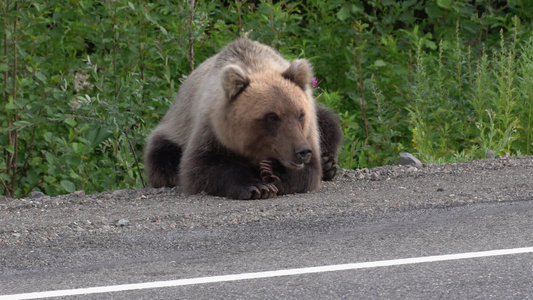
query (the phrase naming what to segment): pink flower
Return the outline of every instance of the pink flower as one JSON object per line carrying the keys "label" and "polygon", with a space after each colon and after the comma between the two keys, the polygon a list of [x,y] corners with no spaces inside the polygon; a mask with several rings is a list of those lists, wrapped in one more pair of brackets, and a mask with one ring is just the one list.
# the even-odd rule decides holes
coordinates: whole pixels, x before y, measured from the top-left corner
{"label": "pink flower", "polygon": [[312,80],[312,85],[313,89],[317,89],[319,84],[320,83],[316,77],[313,77]]}

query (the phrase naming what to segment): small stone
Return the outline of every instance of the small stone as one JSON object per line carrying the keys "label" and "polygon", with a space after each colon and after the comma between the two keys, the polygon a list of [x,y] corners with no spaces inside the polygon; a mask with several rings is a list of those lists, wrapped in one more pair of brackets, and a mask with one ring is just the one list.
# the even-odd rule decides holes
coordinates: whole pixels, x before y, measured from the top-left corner
{"label": "small stone", "polygon": [[46,196],[45,194],[39,191],[32,191],[30,195],[30,198],[35,199],[36,199]]}
{"label": "small stone", "polygon": [[399,158],[398,160],[398,164],[401,165],[411,165],[417,167],[418,169],[422,169],[424,167],[423,166],[422,162],[412,155],[412,154],[404,152],[405,153],[401,153]]}
{"label": "small stone", "polygon": [[494,151],[490,150],[486,152],[486,159],[491,159],[495,158],[495,155]]}
{"label": "small stone", "polygon": [[16,238],[22,237],[21,236],[21,234],[19,233],[12,233],[12,236]]}
{"label": "small stone", "polygon": [[123,190],[116,190],[112,192],[112,196],[116,197],[118,196],[122,196],[126,195],[127,191],[126,189],[121,189]]}
{"label": "small stone", "polygon": [[83,196],[85,195],[85,191],[83,190],[78,190],[80,191],[76,191],[72,193],[73,195],[78,196]]}
{"label": "small stone", "polygon": [[119,219],[115,224],[115,226],[120,227],[126,226],[129,225],[130,221],[127,219]]}
{"label": "small stone", "polygon": [[418,170],[418,168],[414,166],[410,166],[410,167],[406,169],[406,172],[412,172],[410,173],[414,172],[417,172]]}
{"label": "small stone", "polygon": [[437,187],[437,192],[441,192],[445,190],[441,187],[439,187],[438,189]]}

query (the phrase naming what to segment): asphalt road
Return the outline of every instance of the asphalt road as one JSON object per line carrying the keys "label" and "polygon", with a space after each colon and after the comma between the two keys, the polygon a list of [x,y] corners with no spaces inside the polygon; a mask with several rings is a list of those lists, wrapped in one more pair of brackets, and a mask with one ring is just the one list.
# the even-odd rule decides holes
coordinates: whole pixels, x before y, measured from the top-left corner
{"label": "asphalt road", "polygon": [[[341,173],[337,181],[327,184],[320,192],[276,198],[266,201],[233,201],[205,196],[184,196],[173,190],[143,190],[87,195],[75,195],[37,200],[6,199],[0,210],[0,295],[4,295],[193,278],[400,259],[503,249],[533,247],[533,157],[429,167],[419,173],[395,175],[386,168],[354,173]],[[69,296],[61,299],[367,299],[533,299],[533,252],[518,254],[377,267],[180,286]],[[357,179],[359,174],[368,174],[391,175],[380,180]]]}

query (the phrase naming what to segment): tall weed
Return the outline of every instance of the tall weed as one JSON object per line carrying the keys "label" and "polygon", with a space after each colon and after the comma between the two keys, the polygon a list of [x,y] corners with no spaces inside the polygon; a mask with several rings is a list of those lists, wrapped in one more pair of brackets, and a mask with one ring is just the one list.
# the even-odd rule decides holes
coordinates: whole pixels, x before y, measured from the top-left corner
{"label": "tall weed", "polygon": [[481,158],[489,149],[499,154],[531,154],[533,144],[533,42],[531,38],[531,8],[521,2],[506,4],[494,1],[473,4],[468,1],[349,1],[345,0],[291,1],[129,1],[10,1],[1,2],[0,75],[0,189],[4,195],[22,197],[36,189],[53,196],[82,189],[88,193],[110,189],[144,187],[142,153],[145,138],[167,110],[182,80],[203,61],[233,39],[244,35],[272,46],[290,59],[307,57],[313,63],[316,77],[322,81],[319,100],[338,111],[343,127],[344,141],[338,163],[347,169],[395,163],[399,151],[417,152],[426,163]]}

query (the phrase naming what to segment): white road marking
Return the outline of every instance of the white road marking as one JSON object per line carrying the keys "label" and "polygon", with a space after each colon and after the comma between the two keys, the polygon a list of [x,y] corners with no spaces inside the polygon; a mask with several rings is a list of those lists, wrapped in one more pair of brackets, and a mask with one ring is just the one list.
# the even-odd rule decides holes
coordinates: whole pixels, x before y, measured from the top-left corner
{"label": "white road marking", "polygon": [[105,293],[114,292],[181,286],[210,283],[255,279],[306,274],[339,271],[361,269],[423,263],[436,262],[476,258],[529,253],[533,253],[533,247],[520,248],[496,250],[442,255],[389,260],[370,262],[354,263],[312,267],[270,271],[216,276],[203,277],[165,281],[160,281],[132,284],[127,284],[107,286],[51,291],[6,295],[0,296],[0,300],[33,299],[89,294]]}

